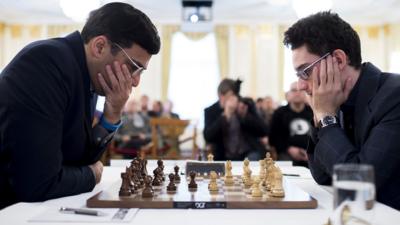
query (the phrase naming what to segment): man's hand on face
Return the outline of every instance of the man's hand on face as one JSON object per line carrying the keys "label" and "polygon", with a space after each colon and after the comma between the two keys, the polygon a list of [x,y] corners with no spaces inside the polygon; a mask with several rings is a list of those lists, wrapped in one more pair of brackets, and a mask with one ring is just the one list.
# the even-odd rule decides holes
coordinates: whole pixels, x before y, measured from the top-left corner
{"label": "man's hand on face", "polygon": [[225,117],[229,120],[231,117],[235,112],[238,107],[238,97],[234,95],[230,96],[226,99],[226,100],[224,108],[224,113]]}
{"label": "man's hand on face", "polygon": [[310,97],[309,102],[313,110],[315,116],[315,120],[317,121],[321,120],[324,116],[329,115],[335,116],[341,104],[342,104],[346,101],[350,93],[351,89],[351,79],[349,78],[342,82],[342,74],[340,73],[337,60],[331,56],[329,56],[325,59],[321,60],[319,68],[314,67],[312,76],[311,77],[313,84],[312,96]]}
{"label": "man's hand on face", "polygon": [[[104,91],[105,95],[104,116],[107,121],[115,125],[120,119],[123,108],[129,97],[131,93],[132,89],[133,80],[131,76],[131,73],[125,64],[121,65],[118,61],[114,61],[113,66],[109,65],[106,66],[106,75],[98,74],[100,84]],[[108,77],[109,84],[108,85],[104,77],[104,75]]]}

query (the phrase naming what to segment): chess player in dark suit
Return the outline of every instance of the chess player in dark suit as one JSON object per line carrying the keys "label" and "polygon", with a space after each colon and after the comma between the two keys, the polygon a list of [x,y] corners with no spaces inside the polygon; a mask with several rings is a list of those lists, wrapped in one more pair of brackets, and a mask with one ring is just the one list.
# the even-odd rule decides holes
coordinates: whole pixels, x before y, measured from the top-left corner
{"label": "chess player in dark suit", "polygon": [[235,81],[231,79],[223,79],[218,87],[218,93],[219,101],[204,110],[205,118],[205,125],[203,134],[207,144],[211,146],[215,160],[243,160],[246,156],[251,160],[257,160],[265,156],[266,149],[259,139],[267,135],[268,129],[266,125],[258,114],[254,103],[251,99],[243,98],[239,98],[240,85],[241,81]]}
{"label": "chess player in dark suit", "polygon": [[397,174],[400,169],[400,149],[399,145],[400,135],[400,76],[382,72],[371,63],[361,63],[360,39],[351,26],[340,18],[337,14],[329,12],[322,12],[300,20],[287,30],[284,35],[284,44],[292,48],[293,64],[299,78],[299,88],[308,94],[308,99],[314,113],[314,121],[317,126],[314,130],[308,149],[309,165],[314,179],[320,184],[330,184],[334,165],[340,163],[349,163],[372,164],[375,169],[375,179],[377,191],[377,200],[394,208],[400,209],[400,178]]}
{"label": "chess player in dark suit", "polygon": [[[122,3],[110,3],[92,12],[81,33],[75,32],[65,37],[35,42],[22,49],[2,72],[0,78],[0,208],[21,201],[39,201],[91,191],[100,180],[103,166],[99,160],[102,153],[120,124],[121,111],[131,92],[132,87],[138,86],[141,72],[146,69],[152,54],[159,53],[160,42],[157,30],[146,15],[129,5]],[[104,113],[97,125],[91,127],[97,95],[105,96]]]}

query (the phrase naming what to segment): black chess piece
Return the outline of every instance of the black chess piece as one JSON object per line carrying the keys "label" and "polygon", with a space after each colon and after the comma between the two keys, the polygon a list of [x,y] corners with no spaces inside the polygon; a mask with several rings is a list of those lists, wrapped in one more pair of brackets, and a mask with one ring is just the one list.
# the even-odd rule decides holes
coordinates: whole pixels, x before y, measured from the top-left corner
{"label": "black chess piece", "polygon": [[134,183],[132,179],[132,171],[130,167],[126,167],[126,172],[125,172],[128,178],[127,178],[128,180],[131,193],[132,194],[138,193],[137,192],[137,187]]}
{"label": "black chess piece", "polygon": [[121,173],[122,183],[121,187],[119,191],[119,196],[130,196],[131,194],[129,181],[130,181],[129,177],[127,173]]}
{"label": "black chess piece", "polygon": [[136,189],[139,189],[143,187],[143,180],[141,180],[140,167],[139,161],[138,161],[136,157],[132,162],[131,165],[132,175],[132,179],[134,183],[137,187]]}
{"label": "black chess piece", "polygon": [[161,171],[160,176],[162,179],[162,181],[165,181],[164,168],[163,162],[160,158],[157,162],[158,168],[160,168]]}
{"label": "black chess piece", "polygon": [[143,177],[148,176],[147,165],[148,162],[147,159],[143,159],[142,162],[142,175]]}
{"label": "black chess piece", "polygon": [[150,176],[146,176],[144,180],[144,184],[145,184],[144,188],[142,192],[142,197],[145,198],[149,198],[154,196],[154,191],[151,184],[152,180],[152,177]]}
{"label": "black chess piece", "polygon": [[193,171],[191,171],[190,174],[190,183],[188,184],[188,188],[191,189],[197,189],[198,186],[196,182],[195,181],[196,173]]}
{"label": "black chess piece", "polygon": [[167,191],[176,191],[177,187],[176,189],[176,186],[174,182],[174,179],[175,177],[173,173],[170,173],[168,177],[169,177],[169,181],[170,181],[167,187]]}
{"label": "black chess piece", "polygon": [[152,184],[154,186],[159,186],[161,185],[160,174],[159,176],[160,171],[159,168],[157,168],[153,170],[154,178]]}
{"label": "black chess piece", "polygon": [[179,166],[176,165],[174,168],[175,173],[174,178],[174,182],[176,183],[180,183],[179,167]]}

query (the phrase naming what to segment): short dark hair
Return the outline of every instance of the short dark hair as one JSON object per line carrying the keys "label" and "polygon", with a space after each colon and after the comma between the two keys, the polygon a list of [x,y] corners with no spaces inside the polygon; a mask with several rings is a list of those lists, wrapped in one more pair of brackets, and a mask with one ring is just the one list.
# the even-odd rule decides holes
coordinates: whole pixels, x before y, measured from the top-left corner
{"label": "short dark hair", "polygon": [[290,46],[292,50],[305,45],[309,52],[321,56],[328,52],[332,53],[336,49],[340,49],[344,51],[348,57],[349,61],[349,64],[357,69],[361,67],[361,50],[359,37],[355,30],[346,22],[339,17],[337,13],[333,13],[330,11],[323,11],[299,20],[284,33],[284,38],[283,42],[286,46]]}
{"label": "short dark hair", "polygon": [[143,48],[150,54],[157,54],[160,49],[160,38],[156,28],[149,18],[144,13],[130,5],[125,3],[114,2],[105,5],[91,12],[88,19],[81,32],[82,37],[85,43],[87,43],[94,37],[101,35],[105,35],[111,42],[116,43],[125,48],[130,48],[134,43],[137,44]]}
{"label": "short dark hair", "polygon": [[240,86],[242,82],[241,80],[235,80],[237,81],[228,78],[224,78],[220,83],[218,87],[218,94],[220,94],[225,95],[227,92],[232,91],[235,95],[239,95],[240,90]]}

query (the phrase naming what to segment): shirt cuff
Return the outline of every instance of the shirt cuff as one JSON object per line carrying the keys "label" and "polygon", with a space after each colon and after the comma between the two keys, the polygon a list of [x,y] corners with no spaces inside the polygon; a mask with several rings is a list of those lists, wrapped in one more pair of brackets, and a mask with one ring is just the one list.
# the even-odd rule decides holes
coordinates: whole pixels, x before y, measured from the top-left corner
{"label": "shirt cuff", "polygon": [[114,132],[122,125],[122,121],[121,120],[116,124],[112,124],[105,120],[104,115],[102,115],[100,119],[100,122],[99,122],[101,126],[105,128],[106,130],[110,132]]}

